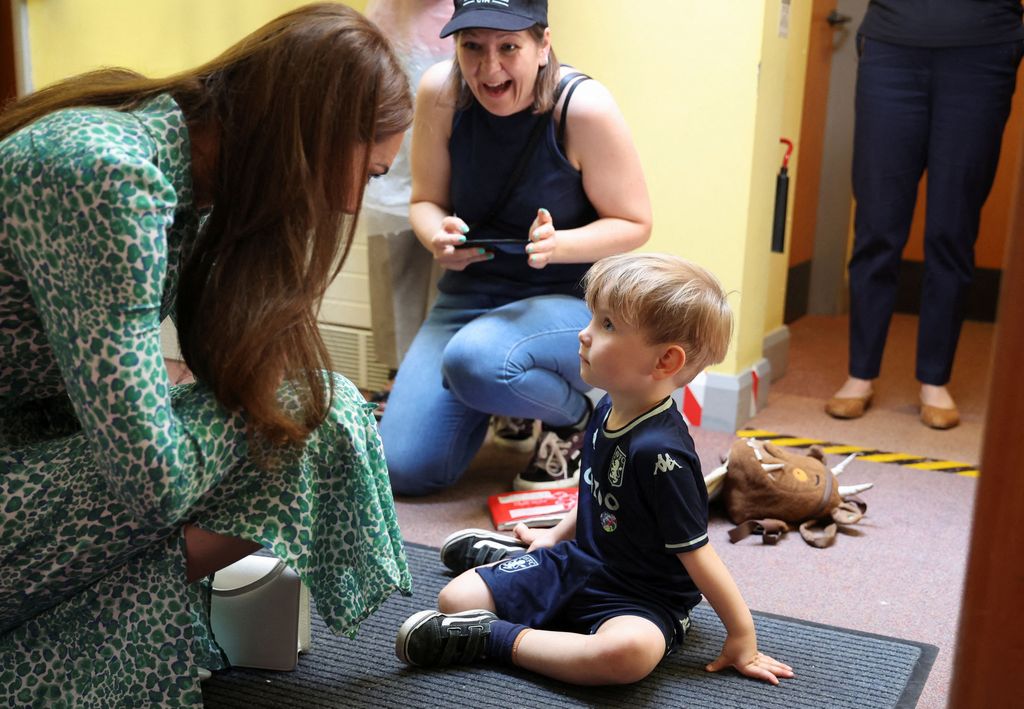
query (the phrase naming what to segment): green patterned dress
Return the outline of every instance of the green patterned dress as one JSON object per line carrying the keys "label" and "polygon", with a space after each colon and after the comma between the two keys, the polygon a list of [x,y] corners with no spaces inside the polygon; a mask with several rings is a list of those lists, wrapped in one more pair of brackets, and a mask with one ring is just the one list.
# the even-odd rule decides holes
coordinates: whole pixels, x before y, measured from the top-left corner
{"label": "green patterned dress", "polygon": [[410,582],[380,443],[371,410],[351,383],[334,374],[336,393],[328,419],[301,449],[278,455],[273,466],[252,464],[242,416],[223,409],[204,385],[171,386],[161,357],[159,324],[173,309],[179,264],[196,236],[199,219],[192,197],[189,139],[183,115],[171,97],[160,96],[133,113],[91,108],[56,111],[0,141],[0,706],[186,706],[202,704],[195,665],[208,656],[200,584],[186,584],[182,525],[188,521],[211,531],[259,542],[295,569],[310,588],[319,611],[333,631],[350,633],[394,591],[409,592]]}

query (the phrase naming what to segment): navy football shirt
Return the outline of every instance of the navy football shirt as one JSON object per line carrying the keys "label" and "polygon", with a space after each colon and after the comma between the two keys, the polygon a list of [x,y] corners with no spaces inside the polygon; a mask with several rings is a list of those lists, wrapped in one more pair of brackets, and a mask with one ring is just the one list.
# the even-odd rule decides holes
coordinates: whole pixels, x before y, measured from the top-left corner
{"label": "navy football shirt", "polygon": [[588,430],[583,452],[576,534],[578,547],[603,561],[613,576],[638,594],[689,609],[700,601],[700,594],[676,554],[694,550],[708,543],[707,491],[693,443],[685,423],[670,397],[618,430],[610,431],[605,426],[612,404],[606,395],[596,408]]}

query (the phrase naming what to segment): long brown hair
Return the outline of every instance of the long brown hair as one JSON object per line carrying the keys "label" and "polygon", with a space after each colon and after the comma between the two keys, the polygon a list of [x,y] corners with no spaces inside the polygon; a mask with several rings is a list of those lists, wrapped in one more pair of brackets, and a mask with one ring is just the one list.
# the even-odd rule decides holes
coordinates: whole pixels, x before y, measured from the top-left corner
{"label": "long brown hair", "polygon": [[[263,26],[204,66],[164,79],[149,79],[125,70],[104,70],[69,79],[23,99],[0,115],[0,138],[43,115],[60,108],[89,105],[131,110],[157,94],[170,93],[182,108],[190,127],[213,127],[219,139],[211,214],[182,268],[176,305],[179,339],[185,362],[198,379],[210,386],[222,406],[245,411],[251,430],[275,444],[303,441],[326,418],[334,392],[332,381],[321,373],[331,365],[317,325],[317,309],[328,285],[339,271],[351,245],[357,214],[345,215],[346,205],[361,203],[371,144],[407,129],[412,120],[412,100],[406,75],[387,41],[373,24],[345,5],[324,2],[296,9]],[[287,379],[302,405],[298,413],[284,410],[278,389]]]}

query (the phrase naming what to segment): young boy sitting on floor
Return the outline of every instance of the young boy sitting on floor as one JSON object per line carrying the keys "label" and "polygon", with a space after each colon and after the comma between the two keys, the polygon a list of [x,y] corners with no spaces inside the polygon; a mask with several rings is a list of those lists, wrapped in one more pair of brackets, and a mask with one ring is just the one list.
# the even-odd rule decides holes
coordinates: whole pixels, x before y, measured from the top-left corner
{"label": "young boy sitting on floor", "polygon": [[451,534],[442,549],[442,561],[460,574],[439,593],[439,611],[422,611],[408,618],[397,633],[396,652],[402,661],[423,667],[487,659],[510,663],[569,683],[589,685],[634,683],[648,675],[666,654],[681,646],[689,624],[689,612],[704,594],[728,632],[721,655],[706,667],[710,672],[731,666],[746,675],[777,684],[779,677],[793,677],[792,668],[758,652],[753,619],[731,576],[709,542],[707,531],[707,493],[692,439],[670,395],[707,367],[724,359],[731,334],[732,314],[718,280],[704,269],[675,255],[627,254],[601,259],[586,275],[586,299],[592,313],[590,324],[579,334],[581,375],[586,382],[607,392],[591,418],[585,440],[578,508],[551,530],[535,530],[519,524],[512,538],[477,529]]}

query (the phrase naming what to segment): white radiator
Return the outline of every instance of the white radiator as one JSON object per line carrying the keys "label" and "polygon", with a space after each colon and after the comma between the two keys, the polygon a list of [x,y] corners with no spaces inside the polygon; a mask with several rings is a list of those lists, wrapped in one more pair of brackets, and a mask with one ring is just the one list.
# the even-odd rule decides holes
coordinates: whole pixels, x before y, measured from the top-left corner
{"label": "white radiator", "polygon": [[361,389],[373,391],[383,389],[387,381],[388,367],[377,360],[373,342],[372,333],[368,330],[324,323],[320,323],[320,328],[323,339],[331,358],[333,369],[348,378]]}
{"label": "white radiator", "polygon": [[[331,324],[320,322],[320,328],[323,339],[331,359],[333,369],[342,374],[363,390],[374,391],[383,389],[387,381],[388,367],[377,360],[371,331],[365,329]],[[162,353],[167,359],[180,360],[181,356],[178,347],[176,333],[169,318],[161,326]]]}

